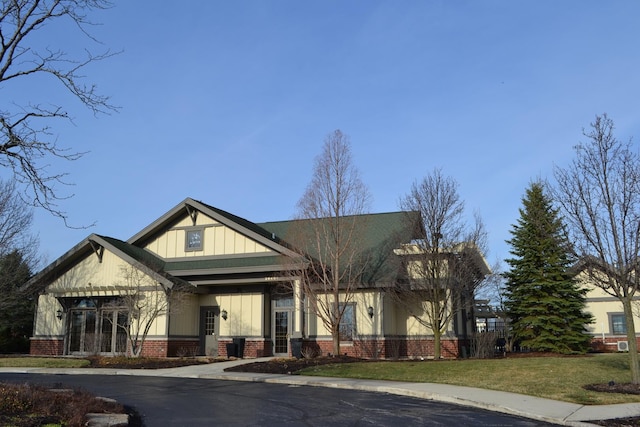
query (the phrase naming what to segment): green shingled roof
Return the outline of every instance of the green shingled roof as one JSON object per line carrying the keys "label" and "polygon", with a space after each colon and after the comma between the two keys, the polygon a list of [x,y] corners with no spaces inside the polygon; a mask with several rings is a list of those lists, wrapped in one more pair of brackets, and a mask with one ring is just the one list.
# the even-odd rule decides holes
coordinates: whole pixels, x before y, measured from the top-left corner
{"label": "green shingled roof", "polygon": [[[358,223],[356,226],[362,225],[361,229],[365,234],[360,238],[365,249],[378,247],[386,242],[389,238],[397,236],[403,243],[407,243],[417,236],[413,235],[414,229],[411,225],[413,221],[417,220],[417,213],[413,212],[394,212],[390,213],[365,214],[346,218],[355,218]],[[284,221],[259,223],[255,224],[282,239],[287,240],[288,233],[292,231],[294,225],[298,224],[302,227],[311,227],[315,221],[325,221],[329,219],[304,219]]]}

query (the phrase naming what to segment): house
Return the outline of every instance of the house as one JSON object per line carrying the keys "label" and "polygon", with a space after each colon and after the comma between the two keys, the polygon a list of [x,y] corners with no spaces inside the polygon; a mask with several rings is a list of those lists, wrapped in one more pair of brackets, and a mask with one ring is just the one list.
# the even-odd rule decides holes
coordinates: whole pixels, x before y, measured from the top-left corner
{"label": "house", "polygon": [[[617,298],[611,295],[601,288],[593,284],[586,274],[579,274],[578,279],[583,287],[586,291],[586,300],[585,311],[590,313],[594,319],[591,324],[586,325],[587,331],[592,335],[592,349],[599,351],[628,351],[628,346],[627,329],[622,302]],[[640,294],[637,295],[632,302],[634,315],[634,323],[636,334],[636,340],[640,346],[639,333],[640,335]]]}
{"label": "house", "polygon": [[[313,256],[302,261],[286,237],[295,220],[257,224],[196,200],[187,198],[126,241],[96,234],[90,235],[36,275],[25,285],[39,291],[31,350],[33,355],[113,355],[131,353],[133,345],[140,345],[142,355],[154,357],[189,355],[229,356],[236,352],[245,357],[287,356],[303,349],[291,347],[299,341],[306,351],[324,354],[332,352],[331,335],[312,310],[309,301],[302,292],[299,272]],[[407,211],[357,216],[356,220],[366,223],[364,243],[369,251],[377,256],[355,291],[340,325],[343,332],[341,352],[360,357],[396,357],[428,356],[433,343],[432,333],[385,295],[385,291],[396,279],[402,264],[393,249],[416,238],[407,221]],[[466,326],[475,320],[452,300],[450,309],[459,311],[455,321],[450,324],[443,338],[443,356],[457,357],[468,344]]]}

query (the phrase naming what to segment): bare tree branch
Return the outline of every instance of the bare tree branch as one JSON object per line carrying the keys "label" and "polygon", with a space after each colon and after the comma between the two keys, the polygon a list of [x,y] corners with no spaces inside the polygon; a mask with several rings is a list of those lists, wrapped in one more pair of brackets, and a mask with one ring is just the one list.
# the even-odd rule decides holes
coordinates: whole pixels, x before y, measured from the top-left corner
{"label": "bare tree branch", "polygon": [[358,216],[367,212],[371,198],[368,190],[361,180],[359,174],[352,161],[349,138],[337,129],[326,137],[321,155],[316,158],[312,180],[298,204],[298,219],[288,239],[293,245],[304,251],[301,256],[310,256],[314,259],[309,263],[309,268],[302,271],[302,284],[305,295],[312,309],[332,335],[334,354],[340,354],[340,322],[366,267],[365,250],[362,240],[366,226]]}
{"label": "bare tree branch", "polygon": [[[58,82],[69,93],[95,114],[116,111],[116,107],[109,103],[109,98],[99,94],[95,85],[86,85],[81,71],[87,66],[111,57],[116,54],[108,50],[98,54],[85,50],[85,58],[80,60],[70,58],[64,50],[49,47],[39,48],[33,43],[35,36],[43,33],[48,25],[58,21],[70,20],[82,35],[95,42],[87,28],[93,24],[88,18],[88,12],[109,8],[112,4],[106,0],[56,0],[52,1],[34,0],[7,0],[0,3],[0,89],[14,81],[41,76],[54,78],[53,86]],[[0,167],[10,169],[16,181],[24,186],[23,199],[37,207],[43,208],[67,223],[67,214],[60,209],[57,202],[71,196],[62,196],[56,185],[69,185],[63,180],[67,173],[50,173],[48,164],[42,162],[51,157],[72,161],[79,159],[86,152],[74,151],[59,146],[51,130],[51,123],[58,119],[70,120],[67,109],[60,105],[50,105],[34,100],[24,103],[9,100],[0,110]]]}
{"label": "bare tree branch", "polygon": [[574,243],[575,254],[581,262],[580,266],[587,276],[589,284],[595,285],[621,301],[625,314],[633,383],[640,383],[640,373],[632,306],[632,300],[640,288],[640,279],[638,275],[640,243],[640,157],[630,142],[624,143],[614,138],[614,122],[606,114],[596,117],[589,131],[582,131],[588,141],[575,147],[576,155],[572,163],[566,168],[555,167],[554,174],[557,184],[552,193],[563,211],[571,239]]}
{"label": "bare tree branch", "polygon": [[[479,214],[474,215],[475,222],[469,225],[464,222],[464,204],[460,199],[457,189],[458,185],[454,179],[443,175],[440,169],[436,169],[421,181],[414,183],[408,195],[401,200],[401,208],[408,212],[419,212],[419,221],[413,224],[421,237],[396,252],[402,257],[407,277],[403,280],[398,281],[388,294],[419,323],[431,330],[434,336],[434,358],[441,358],[441,338],[446,332],[455,314],[461,309],[472,314],[475,291],[483,281],[488,269],[483,257],[486,246],[487,234]],[[416,216],[410,216],[408,220],[415,221]]]}

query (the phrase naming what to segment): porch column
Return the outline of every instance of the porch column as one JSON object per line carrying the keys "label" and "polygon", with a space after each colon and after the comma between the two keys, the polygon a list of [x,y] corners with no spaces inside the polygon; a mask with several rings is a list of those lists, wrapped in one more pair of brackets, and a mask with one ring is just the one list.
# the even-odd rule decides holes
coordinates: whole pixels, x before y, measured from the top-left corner
{"label": "porch column", "polygon": [[291,334],[291,338],[303,338],[303,317],[304,313],[303,308],[303,295],[301,283],[300,279],[295,279],[293,282],[294,311],[293,330]]}

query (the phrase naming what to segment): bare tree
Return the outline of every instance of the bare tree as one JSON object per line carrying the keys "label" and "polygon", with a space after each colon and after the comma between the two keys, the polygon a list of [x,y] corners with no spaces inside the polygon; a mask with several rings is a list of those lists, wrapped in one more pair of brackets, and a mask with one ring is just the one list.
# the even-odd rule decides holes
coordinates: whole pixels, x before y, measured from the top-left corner
{"label": "bare tree", "polygon": [[469,225],[464,220],[464,204],[457,191],[458,185],[454,178],[446,177],[437,168],[420,182],[415,182],[410,191],[400,202],[401,208],[406,212],[419,212],[419,221],[411,225],[417,228],[417,235],[422,236],[397,252],[403,260],[407,277],[398,281],[389,293],[400,306],[404,307],[415,320],[432,331],[434,338],[434,358],[441,358],[441,339],[458,310],[463,310],[463,315],[470,315],[466,320],[472,320],[475,290],[483,281],[488,271],[483,256],[483,250],[486,245],[486,232],[480,216],[475,214],[475,222]]}
{"label": "bare tree", "polygon": [[[96,114],[115,110],[106,97],[99,94],[95,85],[86,85],[81,71],[88,65],[107,58],[114,54],[108,50],[96,55],[87,50],[84,58],[78,60],[70,58],[68,54],[59,47],[52,47],[56,37],[49,37],[45,46],[38,45],[38,38],[45,34],[48,26],[52,28],[56,22],[67,23],[93,42],[97,42],[87,31],[92,24],[86,16],[92,11],[111,7],[108,0],[21,0],[17,1],[3,1],[0,6],[0,88],[6,89],[7,85],[34,82],[44,82],[52,87],[61,87]],[[58,119],[72,120],[65,108],[51,99],[51,91],[42,91],[43,100],[31,99],[7,99],[8,92],[3,91],[5,103],[0,108],[0,167],[10,169],[15,179],[25,187],[25,199],[34,205],[45,209],[66,222],[67,214],[58,208],[57,201],[64,198],[56,188],[56,184],[64,184],[65,173],[50,172],[42,160],[51,156],[71,161],[79,159],[84,153],[71,151],[59,145],[51,129],[51,123]]]}
{"label": "bare tree", "polygon": [[353,165],[349,138],[338,129],[326,137],[321,154],[316,158],[312,179],[304,194],[298,203],[298,219],[307,221],[296,221],[289,239],[301,252],[301,256],[311,256],[309,268],[302,271],[302,283],[303,291],[311,308],[332,335],[334,354],[340,354],[340,329],[341,321],[355,290],[360,282],[365,265],[362,240],[364,232],[362,218],[356,217],[367,212],[370,204],[370,193],[361,180],[358,171]]}
{"label": "bare tree", "polygon": [[38,247],[38,239],[30,232],[33,216],[31,209],[20,198],[16,186],[16,182],[12,180],[4,181],[0,180],[0,256],[3,256],[10,252],[17,251],[21,253],[25,261],[29,264],[31,268],[35,267],[35,259]]}
{"label": "bare tree", "polygon": [[632,302],[640,287],[639,265],[640,239],[640,158],[630,142],[624,143],[614,138],[614,122],[605,114],[596,118],[589,131],[582,131],[588,142],[575,146],[576,156],[567,168],[556,167],[554,171],[557,186],[554,190],[554,197],[562,208],[576,255],[581,261],[581,265],[590,282],[622,302],[625,317],[633,383],[640,383],[640,372],[635,330],[633,318]]}
{"label": "bare tree", "polygon": [[[130,265],[122,268],[121,275],[122,281],[115,284],[120,293],[119,298],[111,304],[112,308],[123,309],[128,313],[128,323],[116,325],[126,333],[127,340],[133,357],[139,357],[142,353],[149,332],[154,323],[160,318],[178,312],[189,294],[186,289],[179,289],[174,286],[168,286],[152,279],[147,272]],[[109,321],[117,321],[117,318],[110,319]]]}
{"label": "bare tree", "polygon": [[31,208],[19,198],[14,181],[0,181],[0,334],[0,347],[7,351],[23,351],[28,348],[28,336],[32,330],[34,304],[33,291],[21,287],[29,278],[38,265],[38,239],[30,231],[33,216]]}

